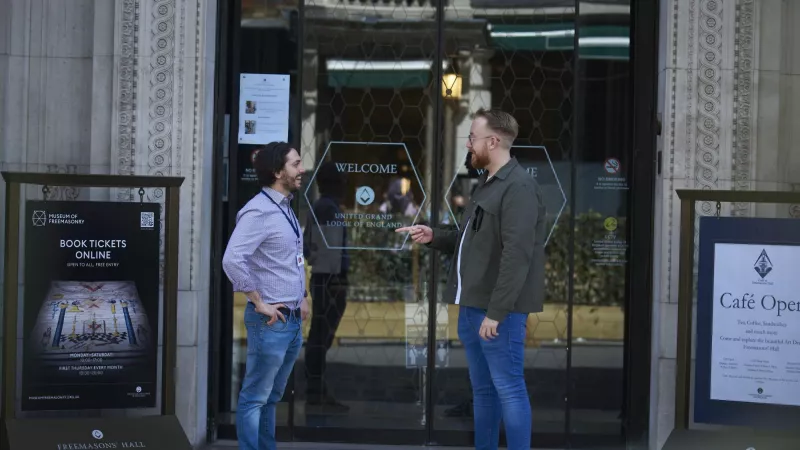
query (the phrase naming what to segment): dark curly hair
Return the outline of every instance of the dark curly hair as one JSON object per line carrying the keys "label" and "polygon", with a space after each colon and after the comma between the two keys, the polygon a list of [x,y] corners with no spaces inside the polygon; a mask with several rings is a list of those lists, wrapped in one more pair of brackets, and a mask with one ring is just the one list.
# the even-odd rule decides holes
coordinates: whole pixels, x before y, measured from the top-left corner
{"label": "dark curly hair", "polygon": [[260,149],[254,160],[253,165],[260,185],[266,187],[271,186],[277,181],[276,174],[283,169],[287,161],[287,155],[294,148],[286,142],[272,142]]}

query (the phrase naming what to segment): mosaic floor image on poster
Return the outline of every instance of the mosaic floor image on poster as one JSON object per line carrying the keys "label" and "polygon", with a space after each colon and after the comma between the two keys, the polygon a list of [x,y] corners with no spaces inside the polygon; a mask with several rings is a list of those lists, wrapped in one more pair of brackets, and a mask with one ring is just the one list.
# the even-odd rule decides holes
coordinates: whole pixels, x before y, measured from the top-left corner
{"label": "mosaic floor image on poster", "polygon": [[150,347],[151,331],[147,314],[140,301],[135,284],[129,281],[91,282],[73,281],[54,281],[39,311],[31,337],[32,349],[42,364],[78,363],[72,355],[76,353],[103,353],[103,364],[124,364],[127,359],[145,357]]}

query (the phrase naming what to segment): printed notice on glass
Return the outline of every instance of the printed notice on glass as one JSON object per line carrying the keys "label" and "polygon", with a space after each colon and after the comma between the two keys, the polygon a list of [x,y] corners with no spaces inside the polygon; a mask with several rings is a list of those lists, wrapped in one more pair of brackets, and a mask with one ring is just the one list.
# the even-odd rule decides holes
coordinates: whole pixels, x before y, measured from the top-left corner
{"label": "printed notice on glass", "polygon": [[239,144],[250,144],[261,145],[276,141],[288,142],[289,120],[290,86],[290,75],[278,74],[241,74],[240,83],[239,112],[239,125],[238,140]]}
{"label": "printed notice on glass", "polygon": [[714,258],[713,307],[713,325],[711,343],[710,397],[714,400],[800,406],[800,279],[797,275],[797,269],[800,265],[800,245],[764,245],[716,243]]}

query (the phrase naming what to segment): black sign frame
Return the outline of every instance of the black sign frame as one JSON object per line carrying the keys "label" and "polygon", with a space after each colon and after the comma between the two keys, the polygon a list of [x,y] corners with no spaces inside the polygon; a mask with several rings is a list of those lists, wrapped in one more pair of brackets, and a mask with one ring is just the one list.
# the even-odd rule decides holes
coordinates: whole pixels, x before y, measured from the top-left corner
{"label": "black sign frame", "polygon": [[691,403],[693,332],[693,302],[695,291],[694,261],[696,238],[695,227],[697,216],[697,204],[705,202],[707,206],[716,205],[716,217],[721,216],[721,203],[749,203],[796,204],[800,203],[800,192],[703,190],[678,189],[674,191],[680,200],[680,226],[679,275],[675,387],[674,408],[674,427],[663,446],[663,450],[707,449],[712,448],[728,448],[733,444],[746,448],[750,447],[762,450],[788,450],[797,448],[797,443],[800,436],[796,430],[785,431],[738,426],[712,430],[703,430],[692,428],[690,407]]}
{"label": "black sign frame", "polygon": [[722,217],[706,216],[699,219],[698,272],[696,310],[696,327],[694,401],[694,422],[715,425],[739,426],[780,431],[792,431],[800,417],[800,407],[773,403],[753,403],[731,400],[716,400],[711,397],[714,308],[715,256],[716,244],[747,244],[769,246],[800,246],[800,222],[796,219],[744,217]]}
{"label": "black sign frame", "polygon": [[[18,286],[20,250],[19,243],[20,227],[21,185],[38,185],[45,193],[50,187],[123,188],[138,189],[141,196],[146,188],[164,189],[166,193],[164,207],[164,255],[163,310],[161,319],[163,323],[161,370],[161,410],[159,416],[144,416],[141,420],[163,422],[163,430],[179,427],[166,442],[150,442],[149,449],[190,449],[191,445],[175,417],[176,407],[175,374],[177,363],[177,318],[180,188],[184,181],[183,177],[40,173],[4,171],[0,173],[6,183],[5,222],[4,308],[3,349],[3,382],[0,386],[2,405],[0,416],[3,425],[0,447],[5,449],[30,448],[30,443],[14,437],[21,435],[13,431],[21,426],[29,426],[32,422],[46,419],[26,419],[17,417],[16,406],[17,366],[17,340],[19,297]],[[54,437],[65,432],[74,431],[76,426],[96,427],[98,421],[107,421],[112,426],[115,419],[96,419],[67,418],[57,420],[62,425],[48,429],[47,435]],[[128,423],[141,419],[127,418]]]}

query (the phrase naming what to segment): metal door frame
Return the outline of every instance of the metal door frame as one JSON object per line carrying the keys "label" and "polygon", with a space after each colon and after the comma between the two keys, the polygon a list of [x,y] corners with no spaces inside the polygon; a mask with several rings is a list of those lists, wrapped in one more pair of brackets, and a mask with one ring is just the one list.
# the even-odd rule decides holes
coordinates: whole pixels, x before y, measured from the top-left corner
{"label": "metal door frame", "polygon": [[[659,164],[655,141],[659,126],[654,117],[657,88],[659,0],[631,0],[631,62],[634,125],[633,148],[634,161],[629,202],[629,216],[632,220],[629,259],[647,263],[629,266],[625,314],[625,394],[621,435],[631,447],[646,448],[649,429],[649,398],[652,286],[654,184]],[[229,392],[230,354],[232,331],[230,327],[232,295],[224,295],[222,286],[228,286],[219,262],[229,235],[223,233],[223,191],[232,199],[236,199],[237,189],[234,176],[237,172],[237,158],[229,156],[227,174],[223,170],[222,146],[225,116],[228,109],[231,128],[228,140],[231,155],[235,155],[238,146],[234,130],[238,121],[238,99],[240,56],[237,51],[241,36],[241,0],[218,3],[217,60],[215,93],[214,168],[214,220],[211,283],[208,412],[207,440],[235,439],[235,427],[219,424],[220,402],[226,384]],[[426,426],[417,430],[345,429],[302,427],[294,425],[294,375],[289,379],[289,425],[278,427],[278,436],[281,441],[336,442],[424,445],[472,445],[472,431],[437,430],[433,411],[435,374],[434,370],[425,371]],[[565,397],[565,430],[561,433],[534,434],[533,439],[536,446],[573,448],[620,443],[615,437],[574,434],[570,432],[570,352],[572,336],[571,318],[569,316]],[[441,95],[436,95],[434,110],[436,127],[434,153],[433,193],[443,191],[443,154],[444,106]],[[437,3],[437,59],[443,59],[445,44],[445,0]],[[303,77],[304,20],[305,2],[300,0],[298,20],[298,79]],[[428,298],[437,298],[439,268],[434,264],[428,278]],[[437,223],[442,201],[440,194],[432,197],[432,220]],[[436,346],[435,320],[429,320],[428,346],[432,350]],[[428,367],[435,367],[435,352],[428,351]],[[429,317],[436,317],[436,302],[429,302]],[[228,230],[232,229],[235,214],[228,212]],[[436,80],[442,79],[442,66],[436,64]],[[580,26],[578,7],[581,0],[576,0],[576,28]],[[298,107],[295,125],[302,122],[301,111]],[[574,131],[575,149],[580,145],[578,133]],[[297,83],[298,98],[302,98],[302,83]],[[573,296],[570,287],[569,306],[571,311]],[[579,57],[576,53],[573,64],[577,67]],[[299,141],[301,133],[295,133],[294,141]],[[576,79],[576,98],[580,95]],[[581,126],[579,118],[573,127]]]}

